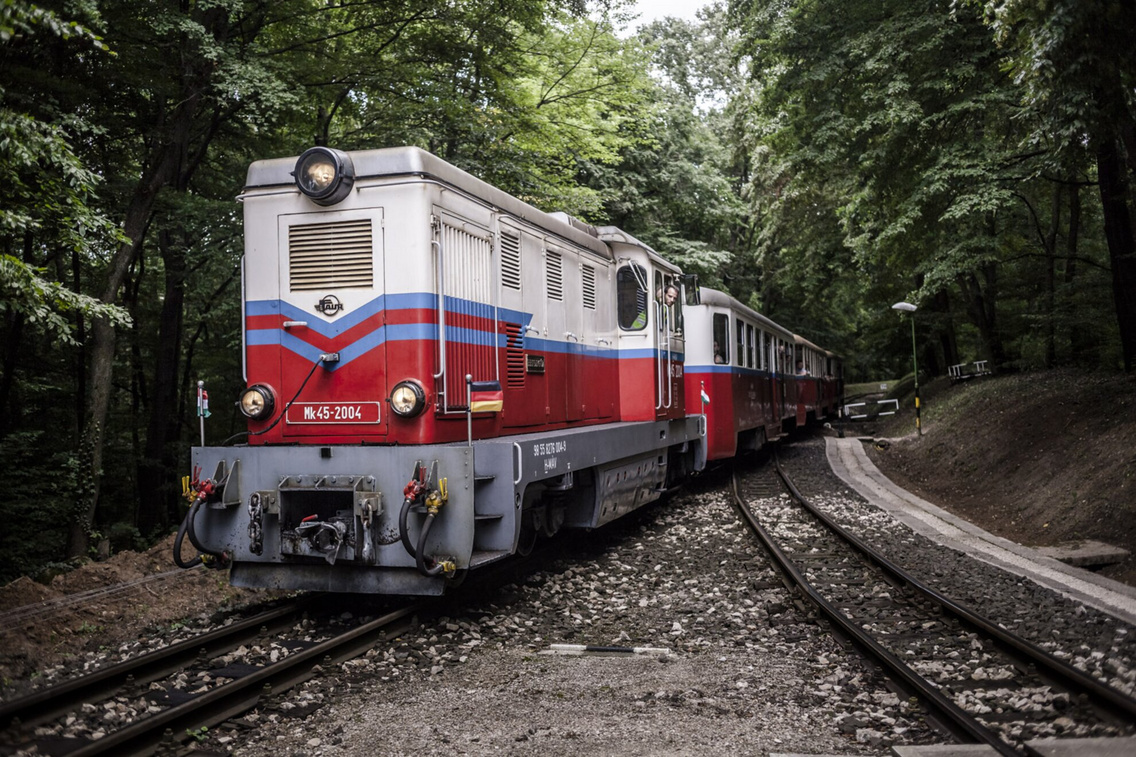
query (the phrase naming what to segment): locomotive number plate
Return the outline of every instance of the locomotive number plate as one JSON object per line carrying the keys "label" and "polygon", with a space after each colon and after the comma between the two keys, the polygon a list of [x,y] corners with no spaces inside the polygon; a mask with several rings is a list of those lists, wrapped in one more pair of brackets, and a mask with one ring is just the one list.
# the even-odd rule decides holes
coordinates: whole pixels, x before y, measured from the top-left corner
{"label": "locomotive number plate", "polygon": [[339,403],[295,403],[288,410],[286,420],[288,424],[375,424],[380,422],[379,402],[341,402]]}

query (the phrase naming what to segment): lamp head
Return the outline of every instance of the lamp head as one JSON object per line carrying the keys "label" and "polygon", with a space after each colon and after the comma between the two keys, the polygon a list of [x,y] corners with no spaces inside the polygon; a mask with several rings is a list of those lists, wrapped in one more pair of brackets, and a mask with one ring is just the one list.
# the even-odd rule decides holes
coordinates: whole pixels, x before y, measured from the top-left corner
{"label": "lamp head", "polygon": [[914,312],[917,310],[917,306],[906,302],[900,302],[893,305],[892,309],[900,311],[910,312]]}

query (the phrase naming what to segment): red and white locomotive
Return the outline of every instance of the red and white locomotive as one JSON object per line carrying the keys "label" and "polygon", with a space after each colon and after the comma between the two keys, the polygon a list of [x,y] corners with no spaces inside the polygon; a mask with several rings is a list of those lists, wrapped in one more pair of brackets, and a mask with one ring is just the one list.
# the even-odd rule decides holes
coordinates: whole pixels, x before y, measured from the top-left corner
{"label": "red and white locomotive", "polygon": [[297,158],[255,162],[250,168],[243,196],[246,237],[242,292],[246,388],[239,402],[250,423],[246,445],[194,448],[194,503],[181,529],[214,565],[229,564],[235,585],[370,593],[439,594],[456,574],[531,549],[536,538],[566,528],[595,528],[659,497],[669,486],[718,459],[778,437],[783,429],[832,410],[839,379],[797,379],[791,367],[795,358],[837,377],[839,361],[723,294],[702,288],[640,241],[614,227],[594,228],[562,214],[546,214],[415,147],[346,152],[316,146]]}

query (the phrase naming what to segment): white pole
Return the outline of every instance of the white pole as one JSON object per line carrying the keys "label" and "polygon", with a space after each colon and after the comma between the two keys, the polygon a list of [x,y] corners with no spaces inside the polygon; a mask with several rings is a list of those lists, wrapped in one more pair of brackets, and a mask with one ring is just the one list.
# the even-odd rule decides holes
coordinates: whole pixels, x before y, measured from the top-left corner
{"label": "white pole", "polygon": [[201,446],[205,447],[204,417],[203,400],[203,392],[204,382],[200,379],[197,383],[197,405],[199,418],[199,422]]}
{"label": "white pole", "polygon": [[465,377],[467,392],[467,445],[472,447],[472,410],[471,391],[472,375],[467,373]]}

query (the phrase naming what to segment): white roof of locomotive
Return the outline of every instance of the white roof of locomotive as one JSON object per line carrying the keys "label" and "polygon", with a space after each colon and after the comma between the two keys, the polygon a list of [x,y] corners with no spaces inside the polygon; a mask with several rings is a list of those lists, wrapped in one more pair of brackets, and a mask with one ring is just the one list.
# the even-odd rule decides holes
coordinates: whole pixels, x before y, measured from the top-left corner
{"label": "white roof of locomotive", "polygon": [[611,244],[624,244],[638,247],[645,251],[649,258],[657,267],[665,269],[675,273],[681,273],[681,269],[666,260],[650,246],[615,226],[604,226],[596,228],[600,239]]}
{"label": "white roof of locomotive", "polygon": [[701,304],[710,306],[726,308],[738,312],[755,321],[768,330],[776,334],[787,341],[795,342],[796,337],[793,333],[723,292],[705,287],[700,287]]}
{"label": "white roof of locomotive", "polygon": [[[594,235],[587,232],[586,225],[563,220],[566,215],[546,213],[448,163],[435,155],[416,147],[405,146],[370,150],[349,151],[354,170],[356,185],[362,180],[400,176],[418,176],[434,180],[472,196],[503,212],[567,239],[608,260],[613,260],[610,248]],[[248,169],[245,190],[286,185],[295,186],[293,174],[298,156],[255,161]]]}

